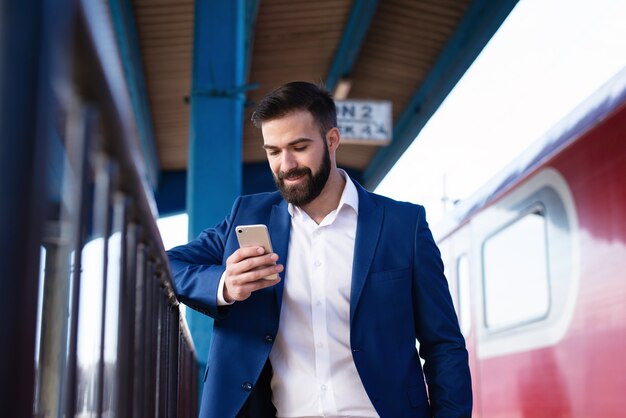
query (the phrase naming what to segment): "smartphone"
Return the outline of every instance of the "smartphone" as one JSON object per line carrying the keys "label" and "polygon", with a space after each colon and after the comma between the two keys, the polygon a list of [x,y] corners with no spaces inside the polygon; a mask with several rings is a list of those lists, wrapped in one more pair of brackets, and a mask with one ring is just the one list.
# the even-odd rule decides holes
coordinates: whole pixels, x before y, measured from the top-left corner
{"label": "smartphone", "polygon": [[[254,225],[244,225],[236,226],[235,229],[240,247],[244,247],[259,246],[264,248],[266,255],[273,252],[269,235],[266,225],[260,224]],[[269,280],[276,280],[279,275],[275,273],[271,275],[263,278]],[[261,268],[266,266],[262,266]]]}

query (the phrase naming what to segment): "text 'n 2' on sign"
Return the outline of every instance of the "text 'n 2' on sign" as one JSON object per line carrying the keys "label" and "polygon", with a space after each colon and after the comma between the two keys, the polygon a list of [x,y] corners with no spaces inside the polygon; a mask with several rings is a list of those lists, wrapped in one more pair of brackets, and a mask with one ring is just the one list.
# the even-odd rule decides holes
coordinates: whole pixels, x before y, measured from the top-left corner
{"label": "text 'n 2' on sign", "polygon": [[337,111],[337,123],[340,131],[342,143],[373,145],[387,145],[391,142],[392,132],[392,107],[390,101],[345,100],[335,100]]}

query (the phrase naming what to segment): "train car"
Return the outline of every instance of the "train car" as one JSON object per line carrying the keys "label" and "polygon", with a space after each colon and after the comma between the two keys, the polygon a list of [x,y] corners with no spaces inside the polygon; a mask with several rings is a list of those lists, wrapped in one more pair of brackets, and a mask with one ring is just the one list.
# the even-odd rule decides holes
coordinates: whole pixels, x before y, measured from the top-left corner
{"label": "train car", "polygon": [[475,398],[475,418],[551,417],[626,417],[626,68],[556,126],[474,197],[458,205],[447,221],[436,230],[462,329],[468,343]]}

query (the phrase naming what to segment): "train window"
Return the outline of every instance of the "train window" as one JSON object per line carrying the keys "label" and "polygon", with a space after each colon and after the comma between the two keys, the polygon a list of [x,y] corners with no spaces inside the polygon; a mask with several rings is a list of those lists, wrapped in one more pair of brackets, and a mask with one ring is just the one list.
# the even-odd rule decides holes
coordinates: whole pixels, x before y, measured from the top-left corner
{"label": "train window", "polygon": [[487,328],[493,331],[498,331],[542,319],[547,315],[550,301],[547,247],[546,220],[543,209],[536,208],[525,215],[506,226],[486,240],[483,247],[484,276],[485,318]]}
{"label": "train window", "polygon": [[457,259],[457,301],[458,313],[461,330],[464,336],[468,336],[471,329],[471,316],[470,293],[470,277],[469,260],[467,254],[464,254]]}
{"label": "train window", "polygon": [[580,256],[577,234],[577,216],[573,198],[568,185],[560,173],[552,168],[544,168],[518,185],[505,196],[474,217],[471,224],[474,235],[473,242],[479,245],[478,258],[475,262],[480,262],[481,280],[471,284],[482,287],[480,291],[473,294],[478,301],[473,310],[483,320],[474,322],[480,359],[551,346],[555,344],[564,337],[571,323],[578,294],[580,277],[578,267]]}

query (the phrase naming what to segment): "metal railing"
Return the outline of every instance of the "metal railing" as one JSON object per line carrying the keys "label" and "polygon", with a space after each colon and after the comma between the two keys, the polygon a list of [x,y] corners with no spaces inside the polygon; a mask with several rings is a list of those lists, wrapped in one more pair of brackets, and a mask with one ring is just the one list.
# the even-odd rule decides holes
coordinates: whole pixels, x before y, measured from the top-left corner
{"label": "metal railing", "polygon": [[[34,57],[20,61],[6,38],[1,38],[3,59],[0,63],[0,80],[6,85],[9,65],[18,63],[28,77],[14,80],[30,93],[9,115],[2,113],[2,159],[11,151],[4,141],[15,132],[23,140],[16,149],[15,158],[26,163],[2,167],[2,173],[16,180],[2,183],[1,221],[4,228],[14,222],[11,232],[19,236],[1,238],[2,248],[15,242],[13,256],[20,265],[11,267],[7,254],[2,257],[2,269],[20,282],[9,289],[15,301],[7,307],[22,320],[4,334],[15,346],[2,345],[1,409],[12,416],[65,417],[195,417],[197,413],[198,374],[193,345],[173,291],[166,256],[156,224],[156,213],[152,190],[148,187],[130,103],[108,16],[107,2],[86,1],[36,2],[25,1],[18,23],[28,27],[39,25],[32,38],[23,38],[15,48],[27,46]],[[20,192],[16,198],[23,208],[4,200],[9,192],[17,187]],[[28,127],[10,123],[12,114],[32,123]],[[26,32],[15,29],[14,34],[25,36]],[[0,15],[3,23],[9,18]]]}

